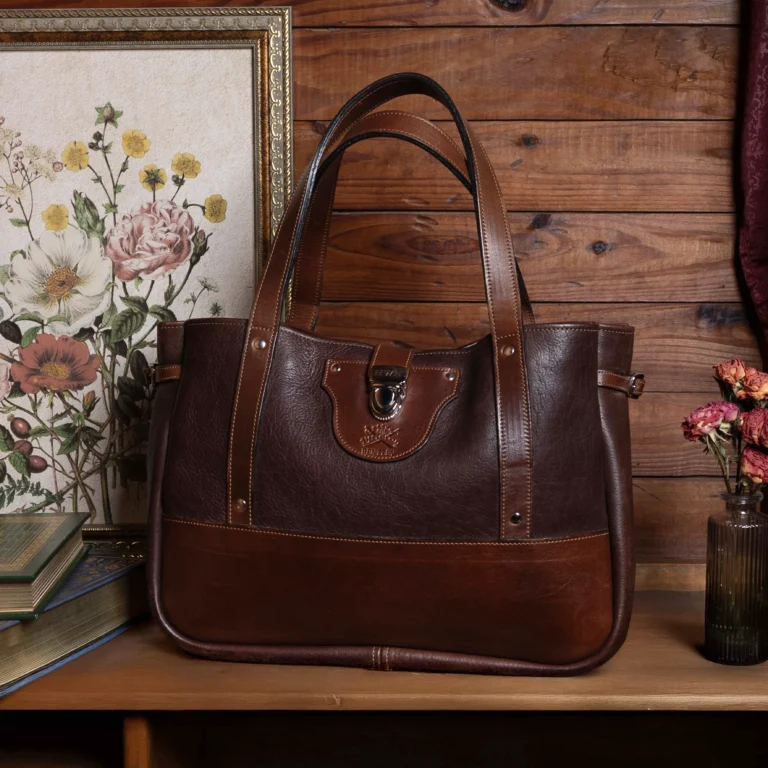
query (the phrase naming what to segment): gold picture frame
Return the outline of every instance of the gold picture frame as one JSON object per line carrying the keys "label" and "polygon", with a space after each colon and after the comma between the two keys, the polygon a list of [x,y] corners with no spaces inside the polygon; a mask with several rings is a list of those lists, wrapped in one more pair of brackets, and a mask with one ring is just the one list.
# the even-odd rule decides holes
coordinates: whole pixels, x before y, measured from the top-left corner
{"label": "gold picture frame", "polygon": [[[154,328],[158,322],[206,313],[247,317],[252,289],[292,188],[291,8],[244,8],[0,10],[0,268],[0,511],[25,513],[63,507],[70,493],[75,508],[91,510],[95,531],[132,535],[144,524],[137,514],[143,470],[140,443],[148,422],[150,386],[140,370],[154,361]],[[242,280],[243,257],[254,264],[247,281]],[[147,227],[154,235],[153,246],[141,245]]]}

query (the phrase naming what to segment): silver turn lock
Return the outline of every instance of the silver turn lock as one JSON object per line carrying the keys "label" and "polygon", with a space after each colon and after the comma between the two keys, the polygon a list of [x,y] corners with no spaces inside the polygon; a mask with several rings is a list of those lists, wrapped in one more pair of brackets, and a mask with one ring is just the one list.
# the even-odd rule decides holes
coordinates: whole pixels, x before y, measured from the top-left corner
{"label": "silver turn lock", "polygon": [[369,406],[372,414],[377,420],[386,421],[392,419],[400,412],[406,397],[407,381],[407,368],[400,366],[389,366],[379,365],[372,367],[369,378]]}

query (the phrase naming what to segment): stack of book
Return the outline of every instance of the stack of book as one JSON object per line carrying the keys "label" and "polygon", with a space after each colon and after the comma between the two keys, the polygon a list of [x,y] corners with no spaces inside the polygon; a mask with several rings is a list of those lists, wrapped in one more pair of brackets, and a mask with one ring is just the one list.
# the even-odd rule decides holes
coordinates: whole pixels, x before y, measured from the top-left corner
{"label": "stack of book", "polygon": [[42,514],[0,515],[0,697],[108,640],[123,631],[133,620],[147,612],[143,549],[138,542],[110,540],[84,542],[82,528],[89,515],[73,514]]}

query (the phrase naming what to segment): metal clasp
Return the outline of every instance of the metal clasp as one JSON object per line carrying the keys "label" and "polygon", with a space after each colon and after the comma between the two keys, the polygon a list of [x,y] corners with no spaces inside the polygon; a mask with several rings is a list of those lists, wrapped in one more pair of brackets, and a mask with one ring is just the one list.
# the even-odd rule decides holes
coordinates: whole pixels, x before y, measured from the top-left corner
{"label": "metal clasp", "polygon": [[636,373],[631,375],[629,383],[628,396],[633,399],[638,399],[643,393],[645,386],[645,378],[643,373]]}
{"label": "metal clasp", "polygon": [[377,420],[386,421],[392,419],[398,414],[402,407],[406,397],[407,381],[407,369],[402,366],[393,366],[377,365],[372,367],[369,377],[369,406],[372,414]]}

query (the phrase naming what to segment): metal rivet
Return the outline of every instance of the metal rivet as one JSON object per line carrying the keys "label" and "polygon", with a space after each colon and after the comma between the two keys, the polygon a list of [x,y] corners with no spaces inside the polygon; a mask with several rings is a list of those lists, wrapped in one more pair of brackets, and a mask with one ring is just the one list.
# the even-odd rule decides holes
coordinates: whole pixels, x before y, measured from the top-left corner
{"label": "metal rivet", "polygon": [[451,371],[450,371],[446,373],[446,379],[449,381],[454,381],[456,377],[455,373]]}
{"label": "metal rivet", "polygon": [[521,513],[517,512],[516,512],[511,515],[510,520],[512,524],[517,525],[521,523],[522,521],[522,517]]}
{"label": "metal rivet", "polygon": [[502,355],[507,356],[512,356],[515,352],[515,350],[514,346],[508,345],[503,347],[502,347],[501,351]]}
{"label": "metal rivet", "polygon": [[334,364],[331,366],[331,370],[333,373],[337,373],[341,371],[341,366],[338,364]]}
{"label": "metal rivet", "polygon": [[233,504],[233,509],[235,512],[242,513],[246,508],[246,501],[243,499],[236,499]]}
{"label": "metal rivet", "polygon": [[267,343],[264,339],[255,339],[252,343],[252,347],[254,351],[266,349]]}

